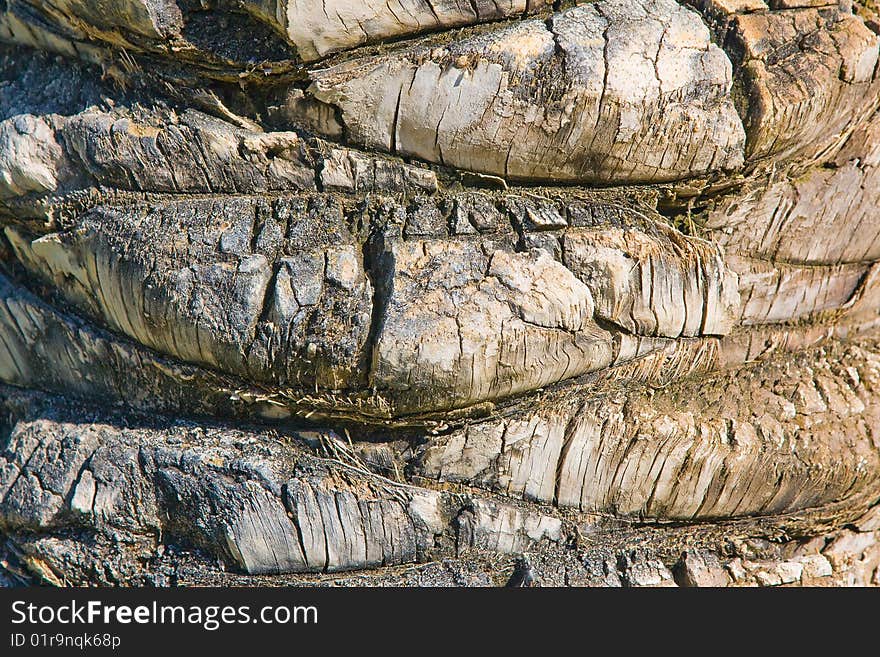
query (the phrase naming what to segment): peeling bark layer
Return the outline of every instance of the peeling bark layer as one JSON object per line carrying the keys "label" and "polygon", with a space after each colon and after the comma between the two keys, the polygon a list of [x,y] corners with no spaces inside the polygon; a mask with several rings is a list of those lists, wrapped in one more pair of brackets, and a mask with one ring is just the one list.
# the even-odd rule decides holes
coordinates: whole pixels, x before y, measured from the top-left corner
{"label": "peeling bark layer", "polygon": [[426,46],[375,59],[315,70],[309,93],[318,101],[335,107],[348,137],[359,144],[454,167],[521,180],[604,182],[664,181],[741,167],[745,137],[731,97],[731,66],[721,50],[712,44],[700,17],[671,1],[635,3],[610,1],[578,6],[543,21],[528,21],[443,47]]}

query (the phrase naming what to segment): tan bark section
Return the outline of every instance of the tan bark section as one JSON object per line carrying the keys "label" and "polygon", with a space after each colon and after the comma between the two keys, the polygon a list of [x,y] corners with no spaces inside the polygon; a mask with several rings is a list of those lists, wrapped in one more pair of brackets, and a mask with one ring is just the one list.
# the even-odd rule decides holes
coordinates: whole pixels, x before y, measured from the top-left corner
{"label": "tan bark section", "polygon": [[710,42],[709,32],[698,15],[670,0],[647,0],[637,3],[608,0],[563,11],[547,22],[529,21],[444,46],[416,48],[312,72],[312,96],[339,109],[349,139],[358,144],[463,169],[502,176],[510,179],[597,182],[655,182],[738,168],[743,162],[744,134],[730,94],[732,69],[725,54]]}
{"label": "tan bark section", "polygon": [[873,429],[879,420],[875,398],[880,382],[880,362],[870,346],[850,347],[827,356],[742,369],[725,376],[680,383],[651,392],[608,395],[593,400],[544,403],[527,417],[475,425],[429,443],[422,462],[425,475],[446,481],[474,483],[509,495],[588,511],[638,517],[698,520],[784,513],[816,507],[867,491],[877,491],[880,448]]}
{"label": "tan bark section", "polygon": [[242,6],[274,25],[296,46],[301,57],[309,61],[364,44],[425,32],[456,28],[482,22],[522,16],[550,5],[549,0],[389,0],[241,0]]}
{"label": "tan bark section", "polygon": [[710,211],[706,224],[712,239],[722,245],[727,252],[791,264],[828,265],[876,261],[880,256],[880,219],[876,210],[880,200],[880,116],[875,114],[857,128],[831,160],[819,166],[776,174],[747,185],[745,189],[724,199]]}

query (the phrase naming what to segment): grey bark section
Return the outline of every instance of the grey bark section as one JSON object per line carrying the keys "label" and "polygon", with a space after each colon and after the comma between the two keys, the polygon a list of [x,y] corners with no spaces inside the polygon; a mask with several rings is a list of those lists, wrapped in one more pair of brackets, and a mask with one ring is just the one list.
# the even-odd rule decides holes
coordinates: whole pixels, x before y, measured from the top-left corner
{"label": "grey bark section", "polygon": [[339,110],[347,138],[360,145],[513,180],[550,180],[564,182],[654,182],[681,179],[742,166],[745,136],[731,96],[732,70],[725,53],[713,45],[699,16],[670,0],[649,0],[633,3],[610,0],[566,10],[546,22],[532,20],[443,46],[419,47],[312,71],[311,96]]}
{"label": "grey bark section", "polygon": [[[777,543],[753,538],[756,528],[727,528],[724,551],[693,529],[635,529],[587,515],[559,516],[551,510],[484,496],[419,489],[370,474],[350,451],[343,461],[316,457],[316,449],[346,450],[345,443],[330,430],[288,433],[281,438],[277,433],[98,412],[30,392],[1,389],[6,424],[0,443],[0,521],[4,567],[9,576],[37,578],[52,584],[87,582],[164,584],[173,576],[179,584],[312,583],[503,584],[524,568],[537,583],[598,586],[865,585],[876,579],[880,519],[877,507],[853,514],[848,528],[815,539]],[[444,577],[436,571],[441,559],[449,570]],[[407,568],[387,571],[377,569],[396,564]],[[344,572],[367,569],[361,575]]]}
{"label": "grey bark section", "polygon": [[103,183],[117,188],[170,193],[216,192],[239,192],[250,193],[293,188],[309,188],[314,186],[314,173],[299,157],[302,146],[298,135],[289,133],[254,134],[192,110],[179,118],[173,114],[158,117],[162,129],[127,119],[98,112],[79,114],[61,128],[68,152],[75,154],[81,166]]}
{"label": "grey bark section", "polygon": [[0,122],[0,142],[4,146],[0,160],[0,202],[15,203],[15,214],[38,216],[49,214],[43,201],[98,188],[165,195],[224,194],[249,195],[323,190],[361,194],[378,191],[407,195],[431,194],[439,190],[435,172],[406,164],[396,158],[386,158],[333,147],[316,140],[308,140],[293,132],[263,132],[257,127],[243,128],[196,110],[176,111],[160,105],[147,109],[136,105],[109,112],[92,107],[71,116],[19,113]]}
{"label": "grey bark section", "polygon": [[[663,537],[667,542],[681,545],[681,549],[664,549],[632,536],[602,537],[606,545],[564,549],[549,544],[523,558],[504,558],[471,550],[460,557],[421,564],[352,573],[258,576],[220,570],[215,561],[186,549],[137,547],[97,541],[86,547],[73,538],[25,534],[6,541],[0,550],[6,565],[3,575],[11,585],[34,584],[67,585],[99,582],[104,585],[179,586],[415,586],[480,587],[514,585],[616,587],[672,586],[693,587],[787,587],[876,586],[880,579],[880,535],[877,531],[845,529],[827,532],[811,540],[772,541],[756,538],[728,540],[723,546],[707,544],[694,548],[692,535],[676,536],[674,531]],[[136,567],[132,554],[141,559]]]}
{"label": "grey bark section", "polygon": [[681,336],[729,333],[739,302],[734,277],[709,245],[695,241],[680,241],[659,229],[655,233],[599,227],[594,230],[571,228],[551,238],[562,244],[562,264],[552,258],[547,247],[512,253],[472,243],[432,240],[397,243],[388,249],[392,274],[386,308],[373,355],[371,380],[381,388],[400,390],[401,408],[437,408],[431,391],[443,390],[456,406],[504,397],[607,368],[641,356],[642,343],[650,351],[651,338],[677,338]]}
{"label": "grey bark section", "polygon": [[[0,198],[11,198],[29,192],[63,192],[94,184],[125,190],[159,193],[254,193],[295,189],[315,189],[315,171],[306,154],[303,140],[295,133],[261,133],[242,129],[194,110],[185,111],[181,116],[166,109],[110,113],[91,108],[73,117],[18,115],[0,123],[0,138],[7,144],[0,166]],[[33,180],[16,182],[24,173],[29,170]]]}
{"label": "grey bark section", "polygon": [[[665,227],[663,219],[643,203],[626,205],[626,194],[606,194],[582,202],[573,191],[485,193],[448,191],[433,171],[300,137],[295,133],[261,133],[189,111],[119,107],[110,112],[91,109],[71,117],[19,115],[2,123],[11,146],[3,162],[5,202],[13,215],[27,206],[23,225],[8,225],[6,235],[20,263],[82,312],[134,341],[178,360],[215,368],[241,381],[219,389],[269,387],[281,404],[271,413],[283,415],[304,405],[357,405],[378,390],[365,411],[383,417],[454,408],[507,397],[636,361],[641,372],[660,367],[649,354],[666,353],[674,340],[730,334],[736,324],[820,323],[847,315],[858,305],[865,313],[852,327],[871,322],[870,301],[877,288],[872,263],[818,269],[723,255],[716,246]],[[869,123],[847,142],[840,155],[852,161],[873,142]],[[144,201],[134,195],[87,192],[98,185],[135,192],[178,195]],[[92,193],[91,211],[70,213],[62,204]],[[757,333],[748,333],[743,357],[761,354]],[[179,196],[200,190],[236,195],[182,200]],[[40,237],[43,220],[64,226]],[[281,194],[286,185],[303,189],[297,195]],[[355,400],[342,401],[336,392],[354,393]],[[316,180],[333,191],[316,192]],[[377,189],[402,196],[391,200]],[[741,363],[739,354],[721,359]]]}
{"label": "grey bark section", "polygon": [[[407,390],[395,397],[378,395],[366,388],[343,395],[337,392],[254,384],[250,379],[220,373],[167,358],[53,308],[21,286],[3,278],[3,311],[0,326],[4,349],[2,380],[18,385],[58,391],[94,399],[112,400],[132,407],[166,412],[231,417],[258,417],[277,420],[293,416],[347,419],[372,424],[444,425],[443,404],[418,390]],[[724,338],[679,339],[642,337],[623,333],[614,342],[614,365],[585,380],[572,379],[566,389],[592,391],[597,381],[627,381],[670,382],[697,372],[706,373],[720,367],[734,367],[756,359],[762,360],[825,343],[834,338],[867,331],[878,324],[877,300],[880,293],[880,277],[874,276],[865,285],[862,295],[841,317],[840,325],[824,323],[797,329],[777,327],[737,331]],[[466,415],[485,413],[485,404],[475,404],[465,411]],[[528,401],[514,399],[503,403],[528,409]],[[450,397],[439,400],[450,405],[458,400]],[[419,414],[423,409],[438,409],[434,414]],[[431,326],[426,326],[424,335],[431,336]]]}

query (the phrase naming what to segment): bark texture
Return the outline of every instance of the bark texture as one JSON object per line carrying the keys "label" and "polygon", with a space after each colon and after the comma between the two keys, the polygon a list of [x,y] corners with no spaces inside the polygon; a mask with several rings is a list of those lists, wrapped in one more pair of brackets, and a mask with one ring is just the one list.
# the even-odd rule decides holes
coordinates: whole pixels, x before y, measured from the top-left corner
{"label": "bark texture", "polygon": [[205,584],[735,586],[880,585],[880,20],[872,3],[848,5],[812,0],[598,0],[594,2],[373,0],[0,0],[0,584],[182,585]]}

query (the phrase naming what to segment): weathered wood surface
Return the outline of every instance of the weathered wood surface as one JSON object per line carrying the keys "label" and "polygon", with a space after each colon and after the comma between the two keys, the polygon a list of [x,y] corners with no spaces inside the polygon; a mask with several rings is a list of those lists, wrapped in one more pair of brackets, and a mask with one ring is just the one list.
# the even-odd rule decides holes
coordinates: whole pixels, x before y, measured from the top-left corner
{"label": "weathered wood surface", "polygon": [[171,584],[269,582],[504,584],[514,568],[544,582],[595,585],[879,584],[880,387],[880,101],[878,19],[873,5],[787,0],[659,0],[576,2],[331,1],[9,0],[0,3],[0,358],[0,452],[0,530],[6,582]]}
{"label": "weathered wood surface", "polygon": [[355,143],[450,166],[522,180],[621,182],[661,181],[738,168],[742,164],[745,136],[731,96],[732,75],[730,62],[711,39],[698,15],[671,0],[630,3],[612,0],[574,7],[544,20],[525,21],[444,47],[429,46],[313,71],[308,92],[318,101],[335,107],[348,137]]}
{"label": "weathered wood surface", "polygon": [[880,381],[880,363],[872,353],[854,345],[845,352],[744,368],[733,373],[641,391],[633,384],[623,393],[613,389],[593,399],[547,399],[535,412],[525,417],[483,422],[428,441],[417,458],[417,472],[442,481],[467,482],[512,496],[593,512],[613,513],[620,516],[698,520],[767,515],[807,509],[877,488],[878,455],[874,430],[879,420],[873,396]]}
{"label": "weathered wood surface", "polygon": [[[353,448],[331,431],[308,431],[282,436],[180,421],[169,423],[129,415],[97,414],[82,422],[82,408],[45,396],[3,388],[3,407],[12,424],[0,458],[0,500],[5,538],[6,579],[11,583],[29,572],[49,584],[229,584],[285,582],[298,573],[297,583],[329,581],[345,584],[503,584],[512,574],[497,565],[497,555],[531,554],[529,568],[542,582],[611,586],[701,586],[801,584],[810,585],[870,584],[880,558],[877,509],[827,538],[791,542],[781,547],[750,538],[756,527],[729,527],[722,533],[745,556],[718,558],[716,532],[679,529],[637,531],[596,515],[566,516],[547,506],[528,505],[488,494],[433,491],[372,474],[377,451]],[[338,571],[368,570],[361,579]],[[93,537],[86,546],[77,539],[84,531]],[[598,547],[571,549],[585,539]],[[442,569],[416,565],[444,560]],[[394,565],[410,566],[383,574],[382,568]],[[492,553],[496,564],[484,561]]]}
{"label": "weathered wood surface", "polygon": [[366,0],[362,2],[350,2],[346,0],[329,0],[320,4],[298,0],[243,0],[242,6],[280,31],[297,49],[298,54],[306,61],[318,59],[332,53],[365,44],[424,32],[461,27],[489,21],[522,16],[551,5],[550,0],[438,0],[406,0],[391,2],[380,0]]}

